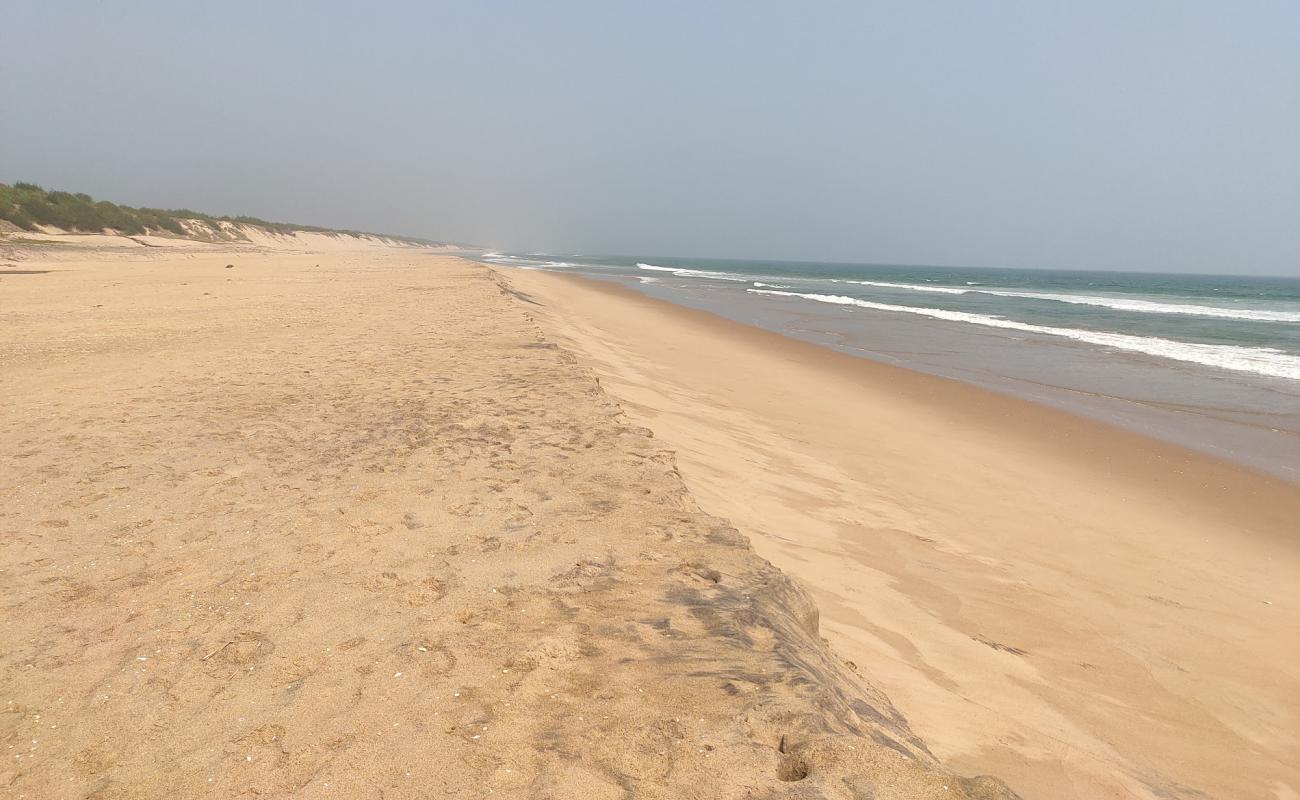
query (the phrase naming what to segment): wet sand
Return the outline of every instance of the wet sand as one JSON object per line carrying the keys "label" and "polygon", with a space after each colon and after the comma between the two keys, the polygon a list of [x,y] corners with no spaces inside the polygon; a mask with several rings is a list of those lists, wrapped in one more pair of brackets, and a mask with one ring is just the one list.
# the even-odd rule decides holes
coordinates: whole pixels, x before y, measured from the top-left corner
{"label": "wet sand", "polygon": [[810,596],[756,554],[728,522],[699,510],[663,440],[632,423],[586,369],[536,323],[544,308],[479,265],[409,249],[266,242],[241,248],[162,242],[128,244],[89,237],[46,249],[1,248],[0,382],[0,798],[766,798],[997,798],[1010,796],[992,779],[966,780],[941,766],[885,694],[822,645]]}
{"label": "wet sand", "polygon": [[677,453],[682,476],[705,511],[730,519],[762,555],[809,587],[822,611],[822,635],[872,683],[881,686],[939,759],[963,772],[995,772],[1026,798],[1294,798],[1300,786],[1300,559],[1300,490],[1295,485],[1079,417],[960,383],[876,363],[656,300],[606,282],[533,271],[501,270],[509,283],[530,297],[547,335],[580,355],[635,422],[645,425]]}

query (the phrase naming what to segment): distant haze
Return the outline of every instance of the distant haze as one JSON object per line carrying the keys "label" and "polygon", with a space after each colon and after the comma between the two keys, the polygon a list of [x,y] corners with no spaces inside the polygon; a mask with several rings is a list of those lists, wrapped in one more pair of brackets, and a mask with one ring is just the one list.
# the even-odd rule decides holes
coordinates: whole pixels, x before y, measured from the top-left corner
{"label": "distant haze", "polygon": [[0,181],[26,180],[118,201],[471,242],[510,251],[618,253],[930,264],[1300,274],[1300,2],[1229,2],[613,2],[117,2],[9,0],[0,17]]}

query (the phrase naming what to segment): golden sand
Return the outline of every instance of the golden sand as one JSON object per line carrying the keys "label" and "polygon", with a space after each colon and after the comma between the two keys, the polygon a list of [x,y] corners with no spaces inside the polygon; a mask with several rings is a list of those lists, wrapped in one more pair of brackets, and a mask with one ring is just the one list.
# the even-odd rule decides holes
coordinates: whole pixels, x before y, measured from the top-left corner
{"label": "golden sand", "polygon": [[688,487],[705,511],[730,519],[762,555],[809,587],[822,613],[823,634],[872,684],[884,690],[939,759],[959,771],[995,773],[1025,797],[1047,800],[1110,798],[1297,798],[1300,775],[1300,487],[1070,415],[958,383],[864,360],[645,297],[608,283],[555,274],[510,270],[506,280],[528,296],[548,338],[580,355],[634,422],[648,426],[674,452]]}
{"label": "golden sand", "polygon": [[[828,651],[817,635],[817,612],[807,594],[755,553],[729,523],[698,509],[662,440],[632,423],[587,370],[536,323],[537,302],[481,266],[408,248],[283,246],[101,247],[94,240],[0,250],[0,798],[557,798],[992,798],[1008,796],[993,779],[964,780],[941,766],[886,696]],[[990,629],[991,638],[1038,648],[1038,639]],[[772,505],[764,487],[743,486],[759,508]]]}

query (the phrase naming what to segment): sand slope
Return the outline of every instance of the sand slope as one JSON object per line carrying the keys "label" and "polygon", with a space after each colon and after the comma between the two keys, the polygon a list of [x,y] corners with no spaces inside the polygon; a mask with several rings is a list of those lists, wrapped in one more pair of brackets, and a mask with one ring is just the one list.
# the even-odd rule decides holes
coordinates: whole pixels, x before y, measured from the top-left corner
{"label": "sand slope", "polygon": [[[661,442],[629,423],[583,367],[542,335],[524,295],[510,292],[486,268],[417,252],[378,249],[307,255],[202,249],[184,253],[59,251],[42,274],[0,274],[0,766],[0,798],[319,797],[358,798],[1004,797],[995,780],[962,780],[940,768],[892,705],[823,648],[810,598],[754,553],[730,525],[697,509]],[[29,253],[21,268],[36,273],[42,261]]]}
{"label": "sand slope", "polygon": [[688,487],[706,510],[730,518],[763,555],[811,587],[832,645],[884,689],[946,764],[997,774],[1028,799],[1296,798],[1300,782],[1300,488],[1087,420],[957,383],[860,359],[645,297],[609,283],[549,273],[509,270],[506,279],[541,303],[537,313],[548,335],[582,356],[634,420],[650,427],[674,450]]}

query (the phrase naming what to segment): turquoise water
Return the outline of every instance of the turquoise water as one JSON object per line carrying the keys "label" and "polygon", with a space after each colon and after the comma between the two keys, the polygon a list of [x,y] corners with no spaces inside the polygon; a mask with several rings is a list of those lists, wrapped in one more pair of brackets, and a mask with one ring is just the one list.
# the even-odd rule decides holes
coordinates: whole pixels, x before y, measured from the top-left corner
{"label": "turquoise water", "polygon": [[575,273],[621,282],[651,295],[821,343],[859,355],[972,382],[1084,413],[1300,480],[1300,279],[1092,271],[1071,271],[583,255],[485,254],[484,260],[497,265]]}

